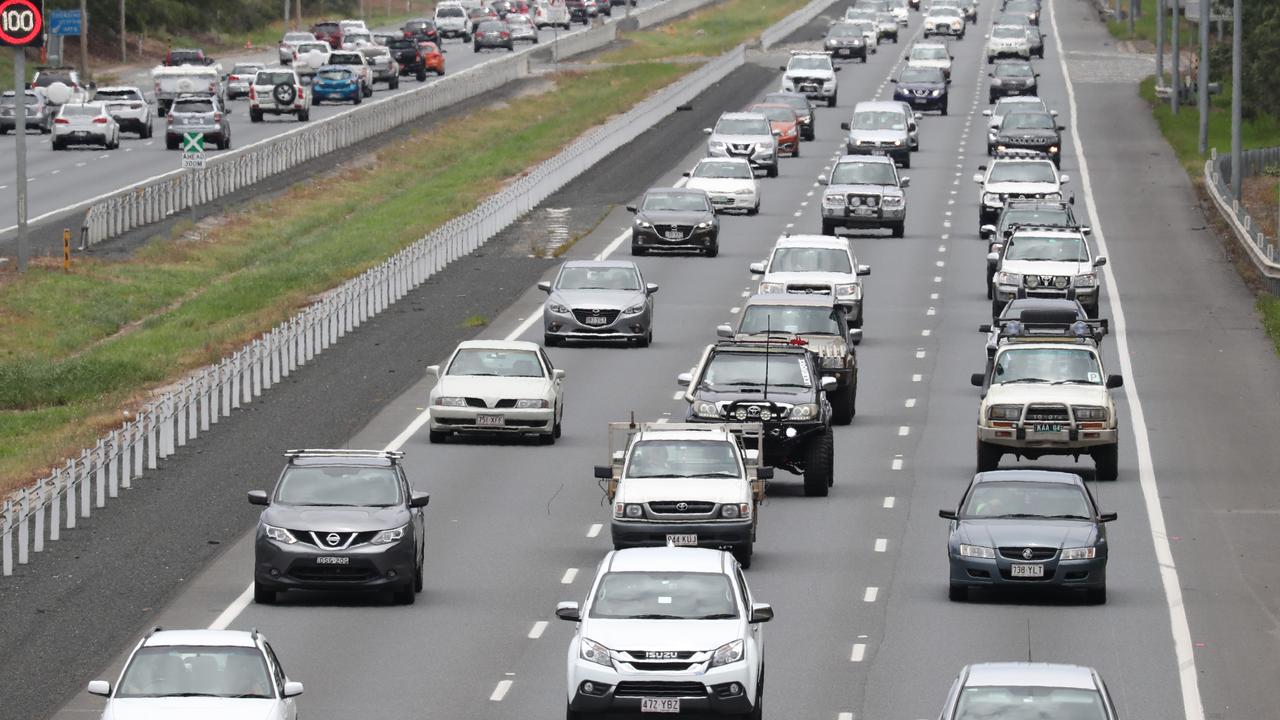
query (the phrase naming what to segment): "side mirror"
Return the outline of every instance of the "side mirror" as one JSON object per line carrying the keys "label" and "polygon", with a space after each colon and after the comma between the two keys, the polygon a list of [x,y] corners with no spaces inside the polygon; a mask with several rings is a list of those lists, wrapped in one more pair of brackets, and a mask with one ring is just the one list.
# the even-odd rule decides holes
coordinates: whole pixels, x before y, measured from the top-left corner
{"label": "side mirror", "polygon": [[899,187],[904,189],[910,186],[910,176],[905,176],[900,178],[899,183]]}
{"label": "side mirror", "polygon": [[765,262],[758,262],[756,263],[751,263],[749,266],[749,271],[754,274],[759,274],[763,275],[765,272]]}
{"label": "side mirror", "polygon": [[1118,520],[1118,513],[1114,512],[1108,513],[1101,513],[1098,518],[1099,522],[1106,523],[1112,522]]}
{"label": "side mirror", "polygon": [[833,69],[834,72],[838,73],[842,71],[842,66],[834,66]]}
{"label": "side mirror", "polygon": [[1061,174],[1059,178],[1061,184],[1065,184],[1070,182],[1070,176],[1066,174]]}
{"label": "side mirror", "polygon": [[763,623],[772,620],[774,616],[774,612],[772,608],[769,604],[761,603],[753,603],[749,623],[754,624]]}
{"label": "side mirror", "polygon": [[981,184],[983,181],[983,177],[982,173],[975,173],[972,177],[974,183]]}
{"label": "side mirror", "polygon": [[998,262],[1000,258],[999,252],[994,251],[987,254],[986,258],[988,262]]}
{"label": "side mirror", "polygon": [[980,227],[980,235],[984,237],[996,234],[997,229],[995,225],[989,224],[985,224]]}
{"label": "side mirror", "polygon": [[938,513],[940,518],[944,519],[953,520],[957,519],[957,512],[954,510],[940,509]]}
{"label": "side mirror", "polygon": [[247,493],[248,502],[252,505],[256,505],[265,506],[269,505],[269,499],[267,493],[261,490],[254,490]]}
{"label": "side mirror", "polygon": [[893,84],[898,84],[899,82],[899,80],[895,78],[891,78],[890,81]]}
{"label": "side mirror", "polygon": [[688,171],[686,171],[682,173],[682,177],[687,177],[685,178],[691,177],[691,173]]}
{"label": "side mirror", "polygon": [[552,369],[552,376],[554,380],[564,380],[566,377],[566,371],[563,369],[557,369]]}
{"label": "side mirror", "polygon": [[704,128],[703,130],[704,134],[705,134],[709,135],[713,133],[713,129],[711,128]]}
{"label": "side mirror", "polygon": [[842,129],[847,131],[851,129],[850,127],[850,123],[848,122],[842,122],[840,126],[841,128]]}
{"label": "side mirror", "polygon": [[580,609],[577,602],[566,601],[558,603],[555,613],[558,619],[567,621],[578,622],[581,620]]}
{"label": "side mirror", "polygon": [[985,324],[980,324],[978,328],[980,333],[990,333],[992,328],[992,324],[988,323],[983,323]]}
{"label": "side mirror", "polygon": [[1082,234],[1088,236],[1092,234],[1092,230],[1091,226],[1080,226],[1079,229]]}
{"label": "side mirror", "polygon": [[923,119],[923,114],[919,112],[914,112],[913,116],[916,121]]}
{"label": "side mirror", "polygon": [[637,212],[637,207],[634,205],[628,205],[626,206],[625,207],[626,211],[633,214]]}
{"label": "side mirror", "polygon": [[821,185],[829,185],[829,180],[826,175],[820,174],[817,178],[817,182]]}
{"label": "side mirror", "polygon": [[725,338],[732,338],[734,334],[731,326],[727,324],[722,324],[717,326],[716,331],[718,337]]}
{"label": "side mirror", "polygon": [[1115,389],[1123,386],[1123,379],[1121,375],[1112,374],[1107,377],[1106,384],[1106,389]]}
{"label": "side mirror", "polygon": [[761,480],[772,480],[774,477],[774,467],[763,466],[757,468],[756,473],[757,478]]}
{"label": "side mirror", "polygon": [[434,377],[439,378],[440,374],[440,365],[431,365],[426,368],[426,373]]}
{"label": "side mirror", "polygon": [[1036,72],[1038,73],[1034,73],[1034,77],[1038,78],[1039,76],[1040,78],[1040,73]]}
{"label": "side mirror", "polygon": [[1066,130],[1066,127],[1062,125],[1057,125],[1059,126],[1056,126],[1057,131],[1062,132]]}
{"label": "side mirror", "polygon": [[856,345],[861,343],[863,332],[862,328],[853,328],[848,330],[848,341],[852,344]]}
{"label": "side mirror", "polygon": [[984,383],[985,377],[985,373],[973,373],[970,379],[971,385],[977,387],[981,387]]}
{"label": "side mirror", "polygon": [[1059,113],[1055,110],[1050,110],[1050,114],[1054,117],[1057,117]]}
{"label": "side mirror", "polygon": [[680,373],[677,377],[677,382],[679,386],[683,387],[687,387],[691,384],[692,380],[692,373],[688,372],[683,372],[685,373]]}
{"label": "side mirror", "polygon": [[992,113],[991,109],[986,109],[981,112],[981,114],[985,117],[991,117]]}
{"label": "side mirror", "polygon": [[772,129],[771,134],[775,137],[780,137],[781,133],[781,130],[777,129]]}
{"label": "side mirror", "polygon": [[1093,262],[1093,267],[1101,267],[1107,265],[1107,256],[1101,255],[1095,258]]}
{"label": "side mirror", "polygon": [[612,466],[602,466],[598,465],[594,467],[594,477],[597,479],[612,479]]}
{"label": "side mirror", "polygon": [[1073,194],[1069,197],[1068,202],[1070,205],[1074,206],[1076,201],[1074,194]]}
{"label": "side mirror", "polygon": [[409,504],[411,508],[421,508],[429,506],[430,497],[430,493],[412,493]]}
{"label": "side mirror", "polygon": [[300,696],[304,691],[304,687],[301,682],[293,681],[286,681],[282,693],[285,698],[290,698]]}
{"label": "side mirror", "polygon": [[548,293],[550,293],[552,289],[550,281],[541,281],[537,283],[537,288],[541,291]]}
{"label": "side mirror", "polygon": [[787,69],[788,68],[784,65],[781,65],[777,68],[781,71],[785,72]]}
{"label": "side mirror", "polygon": [[856,276],[869,276],[871,273],[871,266],[869,265],[861,264],[857,266]]}
{"label": "side mirror", "polygon": [[105,697],[109,696],[111,691],[111,686],[110,682],[103,680],[96,680],[94,681],[90,681],[87,686],[87,692],[90,694]]}
{"label": "side mirror", "polygon": [[994,77],[994,74],[990,72],[986,74],[989,76],[987,77]]}
{"label": "side mirror", "polygon": [[833,377],[825,376],[820,379],[820,386],[823,391],[832,391],[837,387],[838,381]]}
{"label": "side mirror", "polygon": [[649,295],[655,294],[659,290],[659,286],[654,283],[646,283],[646,294]]}
{"label": "side mirror", "polygon": [[952,81],[950,77],[946,77],[945,80],[945,84],[949,85],[953,82]]}

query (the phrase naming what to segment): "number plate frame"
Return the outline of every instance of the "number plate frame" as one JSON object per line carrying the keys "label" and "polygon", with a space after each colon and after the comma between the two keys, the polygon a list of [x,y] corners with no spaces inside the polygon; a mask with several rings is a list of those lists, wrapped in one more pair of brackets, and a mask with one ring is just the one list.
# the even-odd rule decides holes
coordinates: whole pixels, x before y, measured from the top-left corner
{"label": "number plate frame", "polygon": [[477,414],[475,424],[480,427],[505,427],[505,417],[503,414],[483,413]]}
{"label": "number plate frame", "polygon": [[680,712],[680,698],[665,698],[643,697],[640,703],[640,711],[643,713],[653,713],[676,714]]}
{"label": "number plate frame", "polygon": [[1036,564],[1016,563],[1011,566],[1010,574],[1013,578],[1043,578],[1045,569],[1043,564]]}
{"label": "number plate frame", "polygon": [[667,534],[666,538],[668,546],[681,547],[697,547],[698,543],[698,536],[695,534]]}

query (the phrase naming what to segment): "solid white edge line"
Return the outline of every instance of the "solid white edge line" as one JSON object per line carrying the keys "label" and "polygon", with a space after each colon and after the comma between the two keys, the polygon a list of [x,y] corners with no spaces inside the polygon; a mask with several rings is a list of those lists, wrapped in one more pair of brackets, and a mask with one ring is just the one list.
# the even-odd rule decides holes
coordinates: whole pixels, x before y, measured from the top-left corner
{"label": "solid white edge line", "polygon": [[[1104,274],[1121,371],[1126,380],[1123,390],[1130,409],[1137,453],[1140,484],[1151,531],[1151,537],[1168,609],[1184,711],[1185,720],[1204,720],[1205,715],[1198,685],[1198,674],[1191,635],[1176,567],[1168,538],[1158,487],[1156,482],[1148,432],[1143,409],[1136,385],[1127,338],[1125,317],[1114,271]],[[1058,59],[1066,90],[1070,117],[1070,129],[1086,207],[1093,230],[1093,237],[1101,254],[1108,254],[1105,236],[1094,202],[1084,146],[1079,132],[1077,103],[1057,25],[1055,0],[1049,0],[1049,12],[1054,43],[1058,49]]]}
{"label": "solid white edge line", "polygon": [[538,639],[541,637],[548,625],[548,621],[536,621],[527,636],[530,639]]}
{"label": "solid white edge line", "polygon": [[503,700],[513,683],[511,680],[500,680],[494,690],[490,695],[489,700],[495,702],[499,702]]}
{"label": "solid white edge line", "polygon": [[246,589],[207,627],[211,630],[226,630],[231,624],[253,600],[254,585],[251,582]]}

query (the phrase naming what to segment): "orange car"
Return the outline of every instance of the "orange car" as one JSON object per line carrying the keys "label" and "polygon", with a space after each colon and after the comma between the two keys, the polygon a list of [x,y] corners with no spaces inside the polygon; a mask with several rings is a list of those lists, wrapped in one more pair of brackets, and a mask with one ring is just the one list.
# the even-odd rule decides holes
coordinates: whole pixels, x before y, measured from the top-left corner
{"label": "orange car", "polygon": [[423,63],[426,71],[434,72],[442,77],[445,73],[445,60],[441,51],[435,42],[423,41],[419,43],[419,49],[423,59]]}
{"label": "orange car", "polygon": [[768,118],[777,140],[779,153],[787,153],[792,157],[798,157],[800,147],[799,120],[793,108],[787,105],[779,104],[762,103],[751,106],[748,111],[762,113]]}

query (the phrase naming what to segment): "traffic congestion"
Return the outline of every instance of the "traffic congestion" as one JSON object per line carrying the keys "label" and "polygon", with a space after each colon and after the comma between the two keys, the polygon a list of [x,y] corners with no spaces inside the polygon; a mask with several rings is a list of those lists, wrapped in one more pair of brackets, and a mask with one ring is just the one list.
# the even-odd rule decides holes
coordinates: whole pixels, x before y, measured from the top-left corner
{"label": "traffic congestion", "polygon": [[[1181,716],[1176,622],[1160,593],[1160,550],[1138,526],[1138,465],[1124,337],[1104,238],[1091,221],[1071,84],[1054,0],[855,0],[831,6],[821,36],[793,43],[766,58],[777,81],[744,105],[719,108],[679,163],[585,236],[507,311],[423,369],[421,378],[343,446],[284,448],[278,465],[253,469],[262,486],[236,499],[260,515],[254,532],[237,540],[87,692],[77,710],[112,718],[559,717],[895,718],[1116,720],[1123,715]],[[199,52],[178,53],[154,73],[154,88],[82,86],[69,70],[27,92],[29,129],[49,135],[51,150],[139,143],[162,131],[169,151],[191,130],[225,150],[245,124],[305,123],[326,104],[353,104],[445,72],[446,51],[487,55],[620,10],[607,1],[448,0],[394,34],[335,19],[281,39],[278,61],[222,68]]]}

